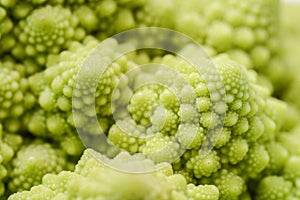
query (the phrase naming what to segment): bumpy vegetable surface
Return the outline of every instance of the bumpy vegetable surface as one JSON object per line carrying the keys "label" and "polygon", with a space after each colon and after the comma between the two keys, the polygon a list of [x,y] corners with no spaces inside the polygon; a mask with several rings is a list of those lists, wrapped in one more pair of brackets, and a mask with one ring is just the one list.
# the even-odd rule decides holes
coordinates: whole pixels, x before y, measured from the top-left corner
{"label": "bumpy vegetable surface", "polygon": [[[29,191],[17,193],[9,197],[10,200],[19,199],[41,198],[68,199],[110,199],[114,200],[123,199],[145,199],[150,200],[158,199],[167,200],[188,199],[203,200],[201,199],[217,200],[219,195],[218,189],[212,185],[200,185],[196,186],[192,184],[187,185],[186,181],[182,175],[172,174],[172,169],[170,165],[166,163],[158,172],[147,174],[138,174],[132,175],[116,171],[102,164],[93,156],[97,156],[94,151],[86,150],[77,165],[74,172],[63,171],[57,175],[46,175],[43,179],[43,184],[34,187]],[[145,163],[140,166],[135,166],[139,158],[121,152],[117,157],[110,161],[110,165],[119,167],[124,170],[128,168],[152,168],[159,167],[149,160],[140,160]],[[99,157],[98,159],[108,159]]]}
{"label": "bumpy vegetable surface", "polygon": [[[252,0],[248,1],[230,0],[98,0],[36,0],[30,1],[0,0],[0,199],[102,199],[123,200],[142,199],[189,200],[238,200],[242,199],[265,200],[300,200],[300,141],[299,70],[299,23],[298,4],[282,4],[277,0]],[[181,47],[178,55],[169,51],[150,49],[135,50],[123,55],[119,53],[136,45],[135,40],[142,31],[131,40],[124,43],[109,37],[120,32],[147,26],[154,26],[171,29],[185,34],[199,44],[203,52],[191,45]],[[170,47],[176,47],[182,40],[162,37],[157,31],[154,39],[148,38],[140,41],[144,46],[168,39],[174,42]],[[107,61],[111,61],[99,78],[95,76]],[[197,58],[202,66],[194,66],[189,57]],[[89,58],[98,53],[97,62]],[[97,67],[84,71],[89,64]],[[96,49],[101,42],[102,49]]]}
{"label": "bumpy vegetable surface", "polygon": [[63,152],[59,150],[54,148],[49,144],[42,141],[35,141],[28,145],[22,146],[17,153],[16,157],[12,161],[12,170],[10,173],[9,189],[13,192],[20,191],[31,188],[33,186],[39,184],[45,174],[52,173],[57,173],[61,171],[66,168],[66,157]]}

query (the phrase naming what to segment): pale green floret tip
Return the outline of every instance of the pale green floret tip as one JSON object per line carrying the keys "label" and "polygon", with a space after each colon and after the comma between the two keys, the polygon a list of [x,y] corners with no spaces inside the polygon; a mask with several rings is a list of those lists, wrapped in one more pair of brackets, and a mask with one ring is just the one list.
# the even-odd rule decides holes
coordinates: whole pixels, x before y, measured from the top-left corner
{"label": "pale green floret tip", "polygon": [[179,121],[179,118],[177,114],[172,112],[171,110],[167,110],[161,107],[157,107],[154,112],[152,116],[150,118],[152,126],[152,128],[151,126],[153,132],[160,132],[166,135],[174,135],[176,132]]}
{"label": "pale green floret tip", "polygon": [[300,133],[299,128],[296,129],[289,132],[282,132],[277,136],[278,138],[278,142],[286,149],[287,149],[290,154],[300,155],[299,142],[298,142],[300,138]]}
{"label": "pale green floret tip", "polygon": [[119,32],[134,28],[136,24],[135,25],[135,21],[134,16],[133,16],[131,11],[126,9],[120,10],[116,17],[115,26],[117,27],[115,31],[118,32]]}
{"label": "pale green floret tip", "polygon": [[184,177],[185,176],[183,176],[179,174],[176,174],[172,175],[168,177],[168,181],[172,184],[175,190],[179,192],[185,193],[187,189],[187,183]]}
{"label": "pale green floret tip", "polygon": [[282,117],[286,117],[287,113],[286,114],[287,107],[287,103],[277,99],[273,98],[268,98],[266,102],[265,112],[276,124],[277,131],[280,130],[281,126],[284,124],[284,120],[282,120]]}
{"label": "pale green floret tip", "polygon": [[209,112],[203,112],[205,113],[201,113],[200,120],[200,124],[205,128],[212,128],[216,126],[217,124],[218,126],[219,119],[218,115],[215,114],[217,113]]}
{"label": "pale green floret tip", "polygon": [[158,95],[151,88],[147,89],[148,88],[143,89],[143,88],[140,90],[135,92],[130,101],[130,103],[128,106],[128,110],[131,114],[133,119],[138,123],[144,126],[149,125],[150,121],[150,117],[154,109],[157,105]]}
{"label": "pale green floret tip", "polygon": [[251,57],[253,61],[254,66],[258,66],[258,68],[261,68],[267,64],[268,60],[270,60],[270,56],[271,56],[269,51],[266,47],[260,46],[255,46],[257,47],[253,48],[250,54]]}
{"label": "pale green floret tip", "polygon": [[208,177],[212,175],[212,173],[216,172],[221,166],[219,160],[221,159],[220,158],[215,151],[210,151],[209,153],[202,155],[197,155],[194,157],[190,158],[186,164],[186,168],[193,173],[196,178],[199,178],[204,177],[202,176]]}
{"label": "pale green floret tip", "polygon": [[178,112],[179,106],[179,102],[177,98],[176,100],[176,95],[169,90],[165,90],[160,94],[159,98],[159,102],[160,102],[162,106],[166,108],[175,111],[173,112]]}
{"label": "pale green floret tip", "polygon": [[202,16],[195,12],[190,12],[192,13],[187,13],[179,14],[178,18],[181,20],[176,20],[175,29],[182,32],[187,33],[189,33],[189,36],[191,36],[198,41],[201,41],[204,34],[203,31],[198,31],[200,30],[204,30],[206,27],[206,22],[203,18]]}
{"label": "pale green floret tip", "polygon": [[126,151],[134,153],[139,151],[140,145],[144,143],[144,141],[142,138],[145,131],[144,127],[134,124],[134,122],[129,120],[124,120],[122,121],[118,121],[109,129],[108,138],[113,144]]}
{"label": "pale green floret tip", "polygon": [[[1,149],[0,153],[1,157],[1,163],[6,163],[10,161],[14,156],[14,152],[15,153],[13,148],[7,143],[1,142],[0,145]],[[2,174],[1,179],[5,177],[7,175],[6,172],[5,172],[4,176],[2,172]],[[4,167],[2,170],[3,173],[4,169]]]}
{"label": "pale green floret tip", "polygon": [[245,157],[239,164],[239,166],[243,172],[241,176],[245,177],[256,178],[267,166],[270,160],[270,157],[264,146],[265,145],[256,144],[252,144],[254,145],[250,146],[246,156]]}
{"label": "pale green floret tip", "polygon": [[10,197],[8,198],[14,200],[12,199],[24,200],[33,198],[49,200],[55,196],[55,192],[54,192],[50,189],[49,188],[44,186],[45,185],[39,185],[31,188],[30,192],[28,191],[27,191],[16,193]]}
{"label": "pale green floret tip", "polygon": [[48,117],[46,122],[49,132],[55,136],[56,135],[61,135],[65,132],[63,131],[69,128],[69,126],[65,120],[65,116],[57,114],[54,114]]}
{"label": "pale green floret tip", "polygon": [[[30,57],[34,57],[39,56],[39,59],[36,59],[38,65],[42,65],[46,64],[47,59],[45,53],[56,54],[60,53],[61,50],[65,49],[68,43],[75,38],[76,34],[76,28],[78,24],[78,19],[69,11],[71,10],[58,6],[52,6],[48,5],[35,10],[28,15],[25,19],[20,21],[19,26],[21,32],[18,36],[19,40],[24,46],[25,54]],[[23,56],[20,51],[19,54],[16,47],[16,52],[15,56],[19,58],[24,58],[24,54]]]}
{"label": "pale green floret tip", "polygon": [[14,168],[13,168],[11,173],[10,178],[8,185],[10,190],[14,192],[19,191],[30,189],[33,186],[40,184],[44,175],[48,173],[57,173],[65,169],[66,165],[66,157],[64,153],[60,150],[53,148],[50,144],[44,143],[41,141],[37,141],[34,143],[21,147],[17,154],[17,157],[13,159],[12,163]]}
{"label": "pale green floret tip", "polygon": [[146,155],[150,158],[156,163],[164,162],[168,162],[172,163],[172,161],[179,157],[180,153],[180,146],[176,141],[172,141],[169,137],[161,135],[162,134],[156,134],[156,135],[149,138],[147,140],[144,146],[141,147],[142,151],[142,153]]}
{"label": "pale green floret tip", "polygon": [[230,127],[234,125],[238,122],[239,115],[235,112],[228,112],[227,111],[225,120],[224,125]]}
{"label": "pale green floret tip", "polygon": [[224,51],[230,48],[231,48],[233,40],[234,37],[232,28],[227,23],[223,22],[215,22],[209,27],[208,28],[207,44],[210,45],[215,48],[219,51]]}
{"label": "pale green floret tip", "polygon": [[229,57],[239,63],[244,66],[248,69],[252,69],[253,68],[252,63],[252,62],[249,55],[244,51],[240,49],[234,49],[232,50],[231,50],[225,53],[230,56]]}
{"label": "pale green floret tip", "polygon": [[98,20],[96,13],[95,13],[92,8],[82,5],[84,6],[80,6],[75,12],[75,15],[78,16],[79,22],[80,25],[89,32],[97,30],[99,22],[99,18]]}
{"label": "pale green floret tip", "polygon": [[288,159],[289,155],[288,151],[279,143],[277,142],[272,142],[267,144],[266,145],[266,150],[267,150],[270,157],[270,161],[268,165],[265,170],[266,170],[267,173],[277,173],[281,171]]}
{"label": "pale green floret tip", "polygon": [[220,149],[221,155],[221,162],[223,163],[227,163],[236,164],[240,162],[246,155],[248,151],[248,144],[246,140],[241,138],[235,138],[233,139]]}
{"label": "pale green floret tip", "polygon": [[0,119],[2,119],[6,118],[10,116],[19,116],[24,113],[22,109],[20,112],[13,112],[9,109],[13,109],[15,105],[21,104],[23,100],[24,94],[22,91],[21,85],[21,78],[20,74],[16,71],[10,70],[1,66],[0,73],[0,80],[1,78],[0,85],[0,102],[1,104]]}
{"label": "pale green floret tip", "polygon": [[229,141],[231,137],[231,133],[230,129],[226,128],[224,128],[215,136],[217,137],[215,143],[215,147],[218,148],[219,148],[227,144]]}
{"label": "pale green floret tip", "polygon": [[246,133],[246,137],[248,141],[253,142],[257,141],[264,133],[265,126],[264,125],[260,117],[254,117],[250,119],[249,126],[250,126]]}
{"label": "pale green floret tip", "polygon": [[44,136],[47,131],[46,116],[45,111],[43,110],[39,110],[34,112],[33,112],[31,116],[28,124],[28,128],[32,134],[36,135],[37,136]]}
{"label": "pale green floret tip", "polygon": [[261,180],[258,186],[256,193],[257,193],[256,198],[259,200],[286,200],[290,192],[291,192],[292,184],[291,182],[284,180],[284,178],[277,176],[267,176]]}
{"label": "pale green floret tip", "polygon": [[199,185],[195,186],[194,184],[188,184],[187,187],[187,193],[188,199],[195,200],[218,200],[219,198],[219,191],[217,187],[213,185]]}
{"label": "pale green floret tip", "polygon": [[300,177],[300,170],[299,172],[300,162],[300,156],[298,155],[293,155],[292,157],[291,155],[285,164],[283,171],[283,175],[286,179],[291,181],[295,183],[296,183],[297,179],[298,181]]}
{"label": "pale green floret tip", "polygon": [[210,98],[206,97],[201,97],[196,99],[196,103],[198,111],[199,112],[203,112],[208,111],[210,110],[212,106],[212,102],[211,102]]}
{"label": "pale green floret tip", "polygon": [[252,47],[252,46],[255,42],[255,37],[252,30],[250,28],[246,27],[243,27],[238,29],[237,28],[234,39],[234,43],[239,47],[243,49],[248,49]]}
{"label": "pale green floret tip", "polygon": [[59,137],[55,138],[59,143],[63,151],[67,154],[73,156],[77,156],[81,154],[84,150],[85,148],[82,143],[78,135],[76,135],[71,132],[67,133],[69,134]]}
{"label": "pale green floret tip", "polygon": [[178,133],[177,131],[176,136],[178,140],[183,147],[187,149],[198,149],[201,145],[204,139],[205,133],[204,135],[204,130],[202,127],[192,124],[180,124],[178,128]]}
{"label": "pale green floret tip", "polygon": [[220,175],[214,181],[215,185],[218,187],[220,194],[220,199],[223,200],[237,199],[239,195],[241,195],[244,189],[244,180],[239,176],[232,174],[234,173],[229,172],[226,170],[221,170],[218,175]]}
{"label": "pale green floret tip", "polygon": [[36,101],[36,97],[29,91],[28,84],[28,80],[24,78],[24,66],[11,61],[0,62],[0,119],[2,123],[4,130],[10,132],[16,133],[22,129],[22,120],[19,119],[24,116],[25,113],[33,107]]}
{"label": "pale green floret tip", "polygon": [[197,109],[194,105],[190,104],[182,104],[180,105],[179,114],[178,112],[181,122],[186,123],[198,123],[199,121],[199,116],[197,110]]}
{"label": "pale green floret tip", "polygon": [[112,0],[105,0],[103,1],[98,5],[97,10],[98,11],[100,15],[105,16],[109,16],[113,14],[115,12],[117,8],[116,2]]}
{"label": "pale green floret tip", "polygon": [[242,135],[248,131],[249,129],[249,122],[247,118],[243,117],[244,118],[241,118],[233,128],[233,133],[236,135]]}
{"label": "pale green floret tip", "polygon": [[[196,191],[188,192],[188,188],[186,184],[186,180],[180,175],[165,175],[160,172],[156,172],[144,174],[134,174],[118,172],[102,164],[96,160],[94,156],[102,156],[90,150],[86,150],[78,163],[74,172],[68,172],[64,171],[59,173],[58,175],[48,174],[43,178],[43,183],[33,188],[29,191],[25,191],[17,193],[9,197],[9,200],[30,198],[57,199],[62,199],[67,198],[74,199],[110,199],[114,200],[125,199],[144,199],[153,200],[157,199],[166,200],[184,200],[188,199],[187,192],[192,196],[199,194],[211,199],[218,199],[218,190],[216,187],[208,185],[202,186],[197,186]],[[153,162],[144,160],[138,156],[132,156],[128,154],[120,153],[117,157],[111,160],[106,158],[103,158],[113,166],[117,166],[126,169],[126,167],[138,167],[136,161],[140,161],[144,163],[141,168],[147,169],[149,167],[155,166]],[[105,190],[99,190],[99,188],[105,188]]]}

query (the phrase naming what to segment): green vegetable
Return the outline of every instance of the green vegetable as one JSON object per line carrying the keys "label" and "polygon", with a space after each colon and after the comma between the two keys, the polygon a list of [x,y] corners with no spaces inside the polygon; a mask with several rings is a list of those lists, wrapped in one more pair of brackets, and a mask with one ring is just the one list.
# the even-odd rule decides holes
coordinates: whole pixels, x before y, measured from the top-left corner
{"label": "green vegetable", "polygon": [[260,200],[267,199],[287,199],[288,196],[291,191],[291,186],[292,184],[290,182],[286,181],[281,177],[272,176],[268,176],[268,177],[263,178],[259,184],[257,192],[257,199],[262,199]]}
{"label": "green vegetable", "polygon": [[[181,200],[192,199],[199,200],[206,199],[217,200],[219,195],[218,189],[212,185],[202,185],[196,186],[192,184],[187,185],[186,181],[182,175],[170,174],[164,174],[163,169],[159,172],[144,174],[129,174],[117,171],[101,164],[96,160],[94,156],[98,157],[98,159],[108,159],[100,157],[91,150],[86,150],[77,165],[74,172],[62,172],[57,175],[49,174],[44,176],[42,184],[33,188],[29,191],[19,192],[9,197],[10,200],[17,199],[40,198],[51,199],[60,199],[64,198],[69,199],[110,199],[114,200],[123,199],[144,199]],[[125,153],[121,153],[117,157],[110,161],[110,165],[121,167],[124,171],[128,167],[139,169],[139,167],[152,169],[151,168],[159,167],[149,160],[142,160],[143,166],[136,166],[136,161],[142,158],[135,157]],[[166,162],[164,168],[172,168]]]}
{"label": "green vegetable", "polygon": [[282,97],[285,101],[290,102],[295,105],[299,110],[300,106],[298,98],[299,85],[300,87],[298,73],[299,75],[299,66],[300,60],[298,56],[297,57],[297,52],[299,52],[299,47],[298,43],[300,38],[299,33],[300,35],[300,30],[298,26],[295,26],[298,22],[300,18],[298,11],[300,7],[299,3],[294,3],[290,2],[292,3],[282,5],[282,15],[283,39],[284,43],[283,48],[283,52],[285,60],[287,66],[285,70],[287,70],[290,74],[287,78],[290,80],[291,84],[286,90],[282,92]]}
{"label": "green vegetable", "polygon": [[[300,200],[300,131],[299,80],[298,76],[300,62],[299,57],[299,5],[282,3],[277,0],[252,0],[248,1],[228,0],[101,0],[97,1],[71,0],[36,0],[30,1],[0,0],[0,199],[112,199],[219,200],[253,200],[277,199]],[[121,51],[134,46],[134,40],[123,43],[109,37],[120,32],[147,26],[154,26],[171,29],[186,34],[203,48],[203,53],[190,45],[181,47],[178,55],[168,50],[154,49],[141,49],[120,55]],[[96,77],[98,70],[91,68],[82,72],[83,66],[94,64],[100,67],[111,61],[100,77]],[[187,55],[196,58],[201,66],[195,67],[191,61],[185,60]],[[90,56],[101,53],[99,60],[90,61]],[[142,43],[152,46],[153,40],[147,38]],[[180,41],[169,36],[176,48]],[[159,32],[155,32],[156,40],[163,42]],[[98,53],[100,42],[103,47]]]}
{"label": "green vegetable", "polygon": [[18,37],[21,44],[16,46],[12,51],[14,52],[14,56],[19,59],[23,59],[26,57],[34,57],[34,60],[40,65],[45,65],[46,61],[46,56],[49,54],[56,54],[65,48],[69,41],[75,38],[79,40],[85,35],[81,36],[76,35],[76,27],[78,23],[78,19],[71,13],[69,9],[65,9],[61,7],[46,6],[41,8],[33,10],[25,19],[20,21],[17,30],[15,30],[19,32]]}
{"label": "green vegetable", "polygon": [[233,57],[248,67],[263,68],[267,66],[269,59],[277,54],[276,46],[278,34],[276,31],[278,24],[278,0],[254,1],[235,1],[227,0],[223,1],[215,0],[189,0],[184,2],[176,0],[168,0],[163,3],[158,0],[146,1],[144,8],[138,15],[141,22],[151,26],[161,26],[171,28],[187,34],[200,43],[210,46],[215,53],[227,52]]}
{"label": "green vegetable", "polygon": [[10,173],[10,179],[8,185],[10,191],[14,192],[29,189],[33,186],[37,185],[41,182],[42,178],[45,174],[52,173],[57,173],[61,171],[66,168],[66,157],[63,151],[54,148],[49,144],[42,141],[34,141],[30,144],[21,146],[17,153],[16,152],[16,157],[12,161],[12,170]]}
{"label": "green vegetable", "polygon": [[5,130],[10,132],[14,132],[18,131],[22,128],[22,124],[19,119],[27,111],[35,104],[35,97],[28,90],[28,80],[22,77],[22,71],[21,71],[24,66],[9,61],[7,62],[0,63],[0,95],[1,93],[0,102],[0,119],[3,124]]}
{"label": "green vegetable", "polygon": [[4,132],[2,124],[0,124],[0,194],[3,195],[5,191],[5,187],[6,179],[10,174],[11,165],[11,161],[19,148],[23,141],[23,139],[20,135]]}

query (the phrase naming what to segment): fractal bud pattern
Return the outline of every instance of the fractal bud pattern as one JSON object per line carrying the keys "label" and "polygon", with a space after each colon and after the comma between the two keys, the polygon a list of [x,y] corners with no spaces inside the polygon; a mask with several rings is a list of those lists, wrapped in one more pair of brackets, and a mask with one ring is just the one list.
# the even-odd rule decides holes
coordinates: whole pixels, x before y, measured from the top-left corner
{"label": "fractal bud pattern", "polygon": [[300,30],[298,24],[300,3],[271,0],[189,0],[185,1],[175,0],[32,0],[0,0],[0,199],[18,200],[37,199],[77,199],[130,200],[134,199],[161,200],[300,200],[300,147],[299,73],[300,65],[299,54]]}

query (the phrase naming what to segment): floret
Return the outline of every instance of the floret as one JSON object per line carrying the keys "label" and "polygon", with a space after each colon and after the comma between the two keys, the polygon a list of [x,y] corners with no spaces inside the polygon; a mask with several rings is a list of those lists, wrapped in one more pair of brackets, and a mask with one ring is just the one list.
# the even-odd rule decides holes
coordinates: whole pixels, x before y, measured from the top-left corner
{"label": "floret", "polygon": [[220,158],[219,157],[215,151],[211,151],[206,155],[202,155],[200,154],[190,158],[187,162],[186,164],[186,168],[188,171],[192,171],[195,177],[199,179],[200,178],[204,176],[209,177],[221,167],[220,162],[219,163]]}
{"label": "floret", "polygon": [[211,1],[204,0],[198,1],[192,0],[183,2],[179,1],[168,0],[163,3],[156,1],[147,1],[144,6],[144,10],[140,11],[137,16],[140,22],[150,26],[160,26],[174,29],[187,34],[200,43],[207,45],[213,48],[215,53],[228,52],[233,58],[243,62],[242,64],[259,69],[267,66],[270,58],[274,57],[278,52],[277,48],[278,28],[277,22],[278,18],[277,14],[278,10],[278,3],[276,0],[262,1],[251,1],[243,2],[226,0],[226,1],[215,0]]}
{"label": "floret", "polygon": [[[74,121],[72,113],[72,98],[73,88],[76,81],[76,77],[79,70],[85,57],[99,42],[93,38],[86,38],[84,46],[77,43],[71,43],[70,51],[61,53],[59,59],[61,63],[55,63],[46,70],[29,78],[29,83],[32,89],[38,97],[40,108],[35,109],[33,112],[34,114],[28,117],[29,118],[28,127],[32,134],[52,139],[60,142],[66,138],[70,137],[81,143],[75,131],[74,125]],[[106,118],[109,125],[109,118],[112,114],[110,103],[111,93],[113,89],[120,72],[120,64],[115,64],[113,68],[110,68],[100,81],[96,96],[97,108],[97,112],[102,118]],[[91,103],[89,99],[84,99],[84,93],[76,103],[75,101],[75,107],[79,109],[86,104],[87,106]],[[66,152],[78,155],[82,152],[82,147],[75,151],[68,151]],[[38,88],[36,85],[35,80],[41,78],[42,76],[44,80]],[[95,134],[95,127],[89,127],[88,130],[89,133]],[[89,115],[91,111],[90,109],[86,109],[83,114]],[[87,130],[88,125],[81,121],[82,125]],[[63,148],[68,148],[68,145],[62,145]],[[76,128],[82,128],[78,123]]]}
{"label": "floret", "polygon": [[34,186],[40,184],[44,175],[50,173],[58,173],[64,169],[66,169],[67,163],[66,159],[66,155],[61,150],[53,148],[51,145],[42,141],[36,141],[28,145],[24,144],[16,154],[16,157],[12,161],[12,171],[10,172],[8,184],[9,190],[13,192],[21,191],[29,189]]}
{"label": "floret", "polygon": [[20,131],[23,127],[22,120],[19,120],[27,110],[28,112],[35,103],[35,98],[28,90],[28,81],[24,78],[24,74],[22,74],[22,66],[9,61],[4,62],[0,62],[0,119],[3,124],[5,130],[11,132],[15,132]]}
{"label": "floret", "polygon": [[0,76],[1,82],[1,111],[2,111],[0,116],[2,120],[3,119],[6,118],[10,116],[17,117],[23,114],[24,110],[23,111],[23,106],[17,105],[21,103],[24,95],[23,95],[22,91],[20,91],[21,87],[20,82],[21,82],[21,78],[20,74],[16,71],[13,71],[6,68],[1,68],[1,73],[0,71],[1,77]]}
{"label": "floret", "polygon": [[268,164],[270,160],[270,159],[269,155],[264,146],[265,145],[253,144],[249,149],[248,153],[247,154],[243,160],[238,164],[241,170],[241,176],[247,178],[257,178],[261,172],[265,169]]}
{"label": "floret", "polygon": [[[64,151],[71,155],[80,155],[79,138],[75,135],[74,128],[81,129],[89,133],[83,137],[84,142],[89,141],[88,145],[92,145],[103,153],[113,157],[118,152],[123,150],[133,153],[141,153],[158,163],[166,161],[178,166],[177,171],[181,171],[189,178],[188,182],[209,183],[216,184],[223,199],[236,198],[245,191],[244,182],[250,179],[258,179],[269,165],[270,155],[263,144],[275,138],[281,127],[279,117],[287,107],[269,97],[270,91],[266,88],[258,84],[256,74],[233,61],[228,56],[222,55],[213,58],[214,64],[220,75],[221,80],[215,78],[210,71],[205,72],[207,80],[192,66],[178,57],[171,55],[167,55],[156,61],[169,67],[169,71],[162,68],[157,70],[147,69],[136,70],[136,64],[130,60],[131,56],[123,56],[111,64],[100,79],[96,92],[96,110],[92,111],[89,87],[94,86],[90,79],[85,78],[85,82],[77,85],[73,107],[82,113],[78,117],[86,120],[78,120],[75,126],[71,108],[71,100],[77,78],[77,73],[80,69],[83,60],[97,44],[96,39],[89,39],[83,44],[73,43],[68,51],[61,53],[59,57],[60,63],[54,63],[42,73],[35,75],[30,78],[31,89],[39,96],[39,107],[29,119],[28,127],[32,134],[41,137],[47,137],[59,142]],[[101,127],[101,132],[87,120],[95,114],[100,117],[100,121],[105,120],[105,125]],[[205,157],[200,150],[205,141],[215,142],[216,146]],[[222,114],[227,113],[224,120],[224,129],[218,134],[208,135],[208,130],[220,126]],[[108,40],[108,56],[113,56],[112,50],[118,48],[115,40]],[[221,92],[220,85],[224,85],[225,95],[224,104],[218,103],[218,92]],[[165,78],[167,73],[177,74],[174,82]],[[38,88],[33,82],[43,76],[44,80]],[[233,185],[227,188],[225,183],[229,182],[233,177]],[[163,86],[148,83],[152,83],[158,81],[163,82]],[[235,169],[235,174],[221,171]],[[125,73],[131,70],[135,71],[134,75]],[[192,153],[184,153],[188,149]],[[111,148],[112,143],[116,148]],[[219,177],[224,173],[224,178]],[[82,191],[76,186],[76,190]]]}
{"label": "floret", "polygon": [[131,98],[128,106],[128,110],[132,117],[136,122],[136,123],[140,124],[144,126],[147,126],[150,122],[151,111],[155,108],[157,107],[159,88],[151,88],[143,87],[143,88],[135,92]]}
{"label": "floret", "polygon": [[219,191],[217,187],[213,185],[202,185],[196,186],[193,184],[188,184],[187,189],[187,195],[189,199],[198,200],[215,200],[219,199]]}
{"label": "floret", "polygon": [[247,153],[249,148],[247,141],[244,139],[238,137],[233,139],[220,149],[221,156],[220,157],[222,163],[225,163],[236,164],[242,160],[243,160]]}
{"label": "floret", "polygon": [[[293,1],[288,3],[283,3],[280,10],[281,12],[281,23],[283,46],[282,45],[284,59],[286,67],[284,69],[280,68],[277,70],[285,70],[290,73],[285,79],[289,80],[292,83],[286,87],[284,91],[283,89],[281,94],[280,92],[280,97],[284,99],[285,101],[293,103],[299,109],[300,107],[298,97],[299,85],[299,77],[297,76],[299,73],[299,69],[300,61],[299,57],[297,53],[300,49],[298,44],[300,40],[299,33],[300,35],[300,30],[297,25],[300,18],[298,11],[300,7],[299,3]],[[270,71],[270,78],[272,74]],[[281,82],[278,83],[281,84]]]}
{"label": "floret", "polygon": [[98,159],[103,159],[110,164],[111,167],[118,167],[123,170],[130,169],[150,169],[156,165],[153,162],[124,153],[119,154],[114,160],[108,160],[100,155],[90,150],[86,150],[77,165],[74,172],[69,172],[63,171],[57,175],[51,174],[46,175],[43,179],[43,183],[33,188],[29,191],[25,191],[16,193],[9,197],[10,200],[19,199],[34,198],[34,197],[47,199],[56,198],[71,198],[94,199],[150,199],[164,199],[168,200],[187,199],[218,199],[219,194],[218,189],[214,186],[207,185],[201,186],[195,186],[191,184],[187,186],[184,178],[180,175],[166,175],[158,171],[144,174],[135,174],[120,172],[103,165]]}
{"label": "floret", "polygon": [[296,184],[297,181],[299,180],[300,176],[299,168],[300,164],[300,156],[293,155],[292,157],[291,155],[285,164],[283,171],[283,175],[286,179],[291,181]]}
{"label": "floret", "polygon": [[145,128],[142,126],[135,125],[130,119],[119,121],[115,124],[109,129],[108,138],[113,144],[125,150],[133,153],[138,152],[141,145],[146,141],[142,139],[144,132],[145,134]]}
{"label": "floret", "polygon": [[179,157],[181,151],[180,144],[173,140],[167,136],[164,136],[160,134],[151,137],[146,141],[145,145],[141,147],[142,153],[148,156],[152,160],[156,163],[164,162],[168,162],[172,163],[172,161]]}
{"label": "floret", "polygon": [[[254,1],[243,2],[227,0],[223,1],[219,0],[203,0],[197,1],[193,0],[185,1],[168,0],[163,3],[156,1],[147,1],[141,10],[137,14],[138,22],[145,26],[158,26],[172,29],[186,34],[191,37],[199,43],[204,45],[209,55],[212,56],[222,53],[228,54],[231,58],[249,68],[253,68],[268,78],[274,86],[274,93],[279,96],[287,87],[291,83],[293,70],[285,64],[280,45],[279,17],[282,17],[278,14],[281,9],[278,0]],[[298,16],[289,13],[295,20]],[[283,73],[287,78],[281,79]],[[289,22],[283,22],[286,24],[292,24]],[[287,8],[282,10],[286,13]]]}
{"label": "floret", "polygon": [[[274,161],[274,156],[271,151],[272,161],[264,143],[274,140],[281,127],[279,118],[286,108],[283,103],[269,97],[270,93],[268,89],[258,84],[256,75],[252,71],[248,71],[237,63],[222,55],[215,58],[214,62],[221,75],[226,94],[225,105],[216,111],[221,113],[225,111],[229,113],[225,119],[224,130],[218,135],[207,136],[207,130],[221,122],[217,114],[211,119],[213,102],[209,95],[209,88],[204,85],[205,81],[191,66],[174,56],[166,55],[160,62],[178,72],[185,80],[178,85],[178,93],[165,92],[164,88],[160,89],[147,85],[132,92],[133,98],[129,103],[128,109],[133,119],[130,123],[144,127],[144,130],[136,128],[142,132],[134,133],[133,129],[128,129],[127,137],[123,129],[122,136],[116,137],[109,132],[108,137],[113,138],[113,142],[120,148],[125,147],[132,147],[133,152],[141,152],[147,155],[156,162],[168,161],[173,162],[175,169],[189,177],[189,182],[206,183],[206,176],[210,183],[218,182],[218,176],[213,176],[224,169],[235,171],[236,180],[240,188],[236,193],[230,189],[227,196],[227,192],[221,193],[224,199],[236,198],[244,192],[244,182],[249,179],[258,179]],[[154,109],[154,115],[159,112],[162,119],[168,123],[168,112],[176,113],[172,110],[164,107],[167,103],[160,101],[162,94],[169,94],[168,98],[162,97],[178,106],[178,121],[172,125],[172,133],[149,126],[152,121],[156,124],[151,118],[149,112]],[[205,138],[215,139],[217,146],[205,156],[199,151]],[[138,81],[148,78],[153,82],[160,77],[156,74],[164,74],[163,69],[159,69],[153,77],[147,76],[147,70],[134,78]],[[137,137],[141,137],[153,132],[153,130],[159,130],[157,135],[150,137],[139,144]],[[181,154],[182,149],[191,149],[191,151]],[[278,169],[283,167],[278,159],[278,166],[273,167]],[[165,85],[171,84],[161,79]],[[202,104],[198,104],[194,99],[198,99]],[[158,127],[164,127],[163,121]],[[165,112],[167,119],[163,118]],[[207,98],[209,103],[204,103]],[[193,103],[201,108],[196,108]],[[172,136],[175,131],[175,138]],[[145,102],[145,98],[150,100]],[[188,84],[192,85],[189,89]],[[282,149],[283,153],[287,151]]]}
{"label": "floret", "polygon": [[6,193],[7,193],[6,186],[6,180],[10,175],[11,164],[10,166],[11,161],[15,155],[16,152],[19,148],[23,141],[23,139],[20,135],[16,134],[14,134],[3,131],[3,127],[1,123],[0,125],[0,195],[3,196],[5,192]]}
{"label": "floret", "polygon": [[196,125],[186,124],[180,124],[178,128],[178,132],[176,134],[177,139],[183,148],[188,149],[198,149],[201,145],[204,140],[205,136],[204,133],[204,129],[201,127]]}
{"label": "floret", "polygon": [[290,131],[285,132],[281,132],[276,138],[281,145],[286,149],[287,149],[290,154],[300,155],[300,151],[299,147],[298,142],[300,138],[300,131],[299,127],[296,127]]}
{"label": "floret", "polygon": [[[34,10],[26,19],[19,22],[19,30],[18,38],[22,46],[17,46],[13,51],[15,52],[14,56],[19,59],[24,59],[25,56],[30,57],[34,57],[38,64],[42,66],[46,64],[47,60],[47,54],[57,54],[64,49],[66,49],[67,44],[71,41],[77,39],[76,37],[80,37],[78,40],[82,39],[84,35],[80,36],[76,35],[76,27],[78,23],[76,18],[72,14],[69,9],[67,9],[57,6],[52,6],[48,5]],[[16,49],[24,49],[25,52],[20,52]]]}
{"label": "floret", "polygon": [[283,147],[280,143],[276,142],[271,142],[265,145],[265,146],[270,158],[270,161],[267,167],[266,168],[267,173],[271,173],[273,174],[280,173],[280,172],[284,166],[287,161],[289,154],[286,148]]}
{"label": "floret", "polygon": [[105,0],[100,1],[90,1],[74,9],[74,14],[78,16],[80,26],[82,26],[86,32],[90,33],[91,32],[98,36],[100,40],[102,40],[108,37],[118,33],[138,26],[136,19],[136,11],[140,9],[144,5],[144,0],[135,0],[121,1]]}
{"label": "floret", "polygon": [[270,176],[263,178],[259,184],[257,190],[257,194],[256,199],[261,200],[267,199],[285,200],[291,191],[292,186],[291,182],[287,181],[285,181],[282,177],[274,176]]}
{"label": "floret", "polygon": [[243,179],[239,176],[229,171],[225,170],[221,170],[216,176],[217,176],[214,181],[214,183],[218,188],[220,192],[220,198],[221,200],[238,199],[239,196],[241,195],[245,188],[245,183]]}
{"label": "floret", "polygon": [[13,48],[16,43],[17,42],[15,37],[11,34],[15,25],[11,16],[9,16],[8,9],[6,6],[1,3],[0,6],[0,46],[1,44],[0,54],[2,55],[7,52],[8,52]]}

